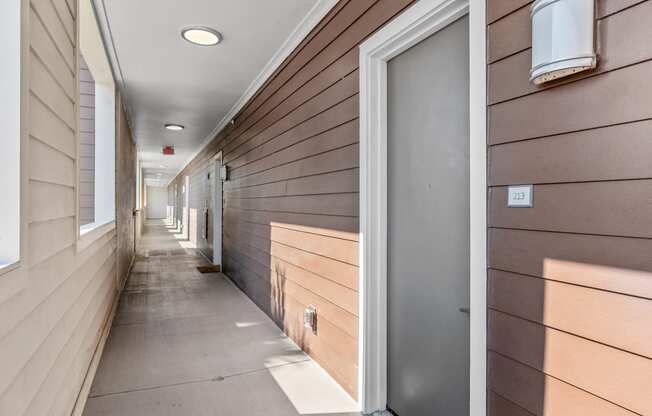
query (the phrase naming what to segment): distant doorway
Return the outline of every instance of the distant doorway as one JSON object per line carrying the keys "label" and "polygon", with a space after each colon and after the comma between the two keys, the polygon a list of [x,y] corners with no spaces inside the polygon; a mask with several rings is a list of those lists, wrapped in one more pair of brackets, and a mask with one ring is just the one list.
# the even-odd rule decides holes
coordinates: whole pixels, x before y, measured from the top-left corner
{"label": "distant doorway", "polygon": [[167,188],[155,186],[148,186],[146,194],[147,196],[147,208],[146,213],[147,219],[166,219],[168,214],[167,212],[168,200],[168,193]]}
{"label": "distant doorway", "polygon": [[213,265],[222,265],[222,232],[223,210],[223,182],[221,177],[222,163],[222,152],[220,152],[213,158],[212,168],[210,169],[211,175],[211,181],[210,185],[213,209],[212,221],[213,225],[212,230],[213,239],[212,243],[213,247]]}

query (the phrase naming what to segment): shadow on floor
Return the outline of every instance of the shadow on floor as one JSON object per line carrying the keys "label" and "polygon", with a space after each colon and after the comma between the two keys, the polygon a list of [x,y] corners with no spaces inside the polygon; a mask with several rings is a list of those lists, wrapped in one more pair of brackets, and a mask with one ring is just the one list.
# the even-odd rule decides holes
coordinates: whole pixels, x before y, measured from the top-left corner
{"label": "shadow on floor", "polygon": [[127,416],[172,415],[266,415],[355,415],[355,402],[316,364],[225,276],[219,273],[201,274],[195,268],[209,263],[191,247],[183,247],[163,222],[146,224],[137,259],[120,301],[109,337],[84,412],[84,416],[113,415]]}

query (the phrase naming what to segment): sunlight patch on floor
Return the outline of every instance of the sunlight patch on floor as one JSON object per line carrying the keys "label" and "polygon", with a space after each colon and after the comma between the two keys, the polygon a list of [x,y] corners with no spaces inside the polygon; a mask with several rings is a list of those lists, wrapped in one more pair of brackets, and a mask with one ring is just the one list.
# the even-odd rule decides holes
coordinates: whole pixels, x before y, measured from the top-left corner
{"label": "sunlight patch on floor", "polygon": [[324,370],[313,361],[306,361],[287,366],[282,366],[269,368],[270,373],[278,385],[296,409],[300,415],[320,415],[350,413],[357,412],[357,404]]}
{"label": "sunlight patch on floor", "polygon": [[236,322],[235,324],[237,328],[247,328],[251,327],[258,326],[265,324],[265,322],[259,321],[257,322]]}

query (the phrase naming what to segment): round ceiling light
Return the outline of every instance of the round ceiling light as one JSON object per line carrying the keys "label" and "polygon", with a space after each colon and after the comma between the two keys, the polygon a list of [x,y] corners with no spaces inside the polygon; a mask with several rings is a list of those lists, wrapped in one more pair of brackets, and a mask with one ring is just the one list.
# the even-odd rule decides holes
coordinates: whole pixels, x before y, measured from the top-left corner
{"label": "round ceiling light", "polygon": [[165,124],[165,128],[168,130],[173,131],[180,131],[184,129],[185,128],[183,125],[177,124]]}
{"label": "round ceiling light", "polygon": [[182,30],[181,34],[184,39],[189,42],[197,45],[204,46],[212,46],[216,45],[220,43],[222,39],[222,35],[215,30],[207,27],[189,27]]}

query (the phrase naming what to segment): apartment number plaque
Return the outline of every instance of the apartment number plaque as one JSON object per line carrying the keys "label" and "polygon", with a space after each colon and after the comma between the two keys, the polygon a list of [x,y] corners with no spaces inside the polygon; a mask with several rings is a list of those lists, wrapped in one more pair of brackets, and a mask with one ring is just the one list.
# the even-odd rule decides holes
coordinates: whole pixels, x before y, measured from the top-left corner
{"label": "apartment number plaque", "polygon": [[517,208],[531,208],[533,205],[533,185],[517,185],[513,186],[509,186],[508,189],[507,206]]}

